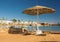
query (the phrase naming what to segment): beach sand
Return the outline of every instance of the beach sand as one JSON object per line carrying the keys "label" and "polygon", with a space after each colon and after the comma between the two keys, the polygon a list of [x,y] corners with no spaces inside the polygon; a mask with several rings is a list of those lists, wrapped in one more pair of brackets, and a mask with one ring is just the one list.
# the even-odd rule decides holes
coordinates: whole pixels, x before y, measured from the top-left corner
{"label": "beach sand", "polygon": [[[0,42],[53,42],[51,41],[56,42],[60,42],[60,34],[48,34],[45,36],[39,36],[33,35],[29,35],[17,34],[8,34],[7,30],[6,28],[4,32],[0,32]],[[1,31],[1,30],[0,29],[0,31]]]}

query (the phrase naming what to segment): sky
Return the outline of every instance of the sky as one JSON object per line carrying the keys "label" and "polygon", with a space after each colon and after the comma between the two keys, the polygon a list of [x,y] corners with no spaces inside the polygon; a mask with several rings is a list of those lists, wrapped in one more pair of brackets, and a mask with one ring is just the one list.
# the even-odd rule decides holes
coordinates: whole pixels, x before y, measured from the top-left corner
{"label": "sky", "polygon": [[54,23],[58,23],[59,22],[60,24],[60,0],[0,0],[0,19],[4,17],[6,20],[10,20],[15,18],[15,19],[19,20],[17,19],[25,21],[33,20],[31,21],[36,21],[36,16],[26,15],[28,14],[23,14],[22,11],[27,8],[38,5],[49,7],[53,8],[57,11],[51,14],[45,14],[39,15],[39,20],[37,21],[42,22]]}

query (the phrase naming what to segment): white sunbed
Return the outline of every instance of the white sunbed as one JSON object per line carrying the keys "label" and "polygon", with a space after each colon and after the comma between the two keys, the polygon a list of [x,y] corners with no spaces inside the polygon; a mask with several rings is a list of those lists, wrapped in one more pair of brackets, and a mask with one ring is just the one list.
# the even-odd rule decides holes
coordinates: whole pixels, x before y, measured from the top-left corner
{"label": "white sunbed", "polygon": [[41,35],[45,36],[46,34],[43,33],[42,30],[36,30],[36,35]]}

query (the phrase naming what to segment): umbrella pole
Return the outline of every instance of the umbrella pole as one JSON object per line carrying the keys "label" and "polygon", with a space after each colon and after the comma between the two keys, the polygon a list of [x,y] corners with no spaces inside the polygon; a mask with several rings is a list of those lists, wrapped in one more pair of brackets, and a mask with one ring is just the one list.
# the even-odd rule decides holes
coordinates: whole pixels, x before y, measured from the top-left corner
{"label": "umbrella pole", "polygon": [[37,30],[39,30],[38,23],[38,8],[37,10],[37,18],[36,16],[37,20],[36,18],[37,24]]}

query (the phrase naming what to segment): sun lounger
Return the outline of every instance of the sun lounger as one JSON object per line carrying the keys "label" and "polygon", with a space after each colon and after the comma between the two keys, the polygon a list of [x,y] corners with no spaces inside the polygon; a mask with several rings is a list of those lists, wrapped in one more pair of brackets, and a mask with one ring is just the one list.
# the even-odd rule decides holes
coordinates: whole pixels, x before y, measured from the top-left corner
{"label": "sun lounger", "polygon": [[60,32],[51,32],[51,34],[60,34]]}
{"label": "sun lounger", "polygon": [[37,37],[38,36],[46,36],[45,32],[44,34],[43,31],[39,30],[38,30],[36,32]]}
{"label": "sun lounger", "polygon": [[39,35],[35,35],[38,36],[46,36],[46,34],[37,34]]}
{"label": "sun lounger", "polygon": [[26,31],[22,34],[27,35],[31,35],[31,33],[30,32],[26,32]]}
{"label": "sun lounger", "polygon": [[22,33],[22,28],[16,28],[13,26],[9,28],[8,33],[11,34],[18,34]]}
{"label": "sun lounger", "polygon": [[27,30],[25,28],[23,34],[26,35],[32,35],[30,34],[32,33]]}

